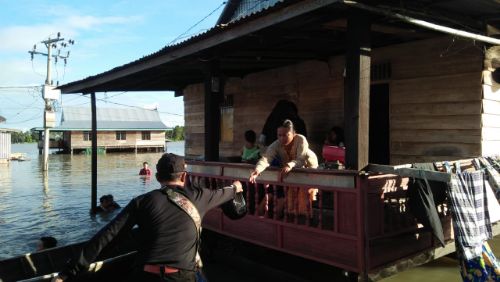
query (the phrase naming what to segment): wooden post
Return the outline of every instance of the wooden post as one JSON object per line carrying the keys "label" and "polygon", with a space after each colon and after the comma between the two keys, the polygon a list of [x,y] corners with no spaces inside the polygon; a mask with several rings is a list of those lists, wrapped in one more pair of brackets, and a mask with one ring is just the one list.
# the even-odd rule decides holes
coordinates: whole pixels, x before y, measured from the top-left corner
{"label": "wooden post", "polygon": [[39,139],[38,138],[39,142],[38,143],[39,155],[42,155],[43,151],[42,152],[43,148],[42,150],[43,147],[40,147],[40,143],[43,139],[42,131],[38,131],[39,137],[38,135]]}
{"label": "wooden post", "polygon": [[91,134],[92,138],[92,146],[91,159],[92,157],[91,174],[91,209],[97,206],[97,131],[96,108],[96,101],[95,92],[91,92],[91,104],[92,126],[92,130]]}
{"label": "wooden post", "polygon": [[205,82],[204,80],[205,88],[205,110],[204,115],[205,137],[204,142],[205,140],[204,149],[205,161],[218,161],[219,159],[220,122],[220,101],[223,94],[223,90],[224,84],[219,69],[219,61],[211,61],[204,66]]}
{"label": "wooden post", "polygon": [[345,139],[346,151],[346,167],[353,169],[361,169],[367,165],[369,160],[369,115],[370,73],[370,20],[368,15],[360,13],[353,13],[348,17],[347,32],[346,67],[344,102]]}

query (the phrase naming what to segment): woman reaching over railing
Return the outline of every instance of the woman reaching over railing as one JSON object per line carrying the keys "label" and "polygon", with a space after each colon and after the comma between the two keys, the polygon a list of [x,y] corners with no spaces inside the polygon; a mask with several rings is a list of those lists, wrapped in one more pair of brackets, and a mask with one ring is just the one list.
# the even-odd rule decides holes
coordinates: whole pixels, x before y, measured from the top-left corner
{"label": "woman reaching over railing", "polygon": [[[307,167],[316,168],[318,165],[317,157],[309,148],[306,138],[302,135],[296,133],[292,121],[286,119],[277,129],[278,139],[270,145],[257,163],[255,168],[249,178],[250,183],[255,183],[258,176],[270,165],[281,167],[281,178],[285,177],[293,168],[302,168]],[[304,189],[294,187],[290,187],[286,196],[286,209],[288,218],[296,215],[300,218],[302,216],[311,215],[310,211],[311,207],[310,203],[312,198],[309,192]],[[285,207],[284,199],[285,193],[283,186],[278,186],[275,193],[268,191],[269,202],[273,201],[273,194],[276,194],[276,208],[277,218],[282,218]],[[310,189],[312,194],[315,189]]]}

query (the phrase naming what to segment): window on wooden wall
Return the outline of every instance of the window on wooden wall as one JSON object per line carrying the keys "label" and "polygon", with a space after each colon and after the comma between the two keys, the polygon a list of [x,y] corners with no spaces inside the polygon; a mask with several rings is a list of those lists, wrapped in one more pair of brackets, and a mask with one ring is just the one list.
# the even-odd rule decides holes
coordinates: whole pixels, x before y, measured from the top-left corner
{"label": "window on wooden wall", "polygon": [[140,139],[145,140],[151,140],[151,132],[149,131],[142,131],[142,138]]}
{"label": "window on wooden wall", "polygon": [[90,131],[84,131],[83,134],[83,140],[86,141],[92,141],[92,135]]}
{"label": "window on wooden wall", "polygon": [[226,95],[223,102],[220,107],[221,111],[221,142],[233,142],[233,111],[234,113],[233,106],[233,95]]}
{"label": "window on wooden wall", "polygon": [[116,140],[126,140],[126,131],[116,131]]}
{"label": "window on wooden wall", "polygon": [[371,64],[371,69],[370,76],[371,76],[370,80],[373,81],[384,81],[389,80],[391,79],[392,71],[392,66],[390,62],[380,62],[382,63],[377,63]]}

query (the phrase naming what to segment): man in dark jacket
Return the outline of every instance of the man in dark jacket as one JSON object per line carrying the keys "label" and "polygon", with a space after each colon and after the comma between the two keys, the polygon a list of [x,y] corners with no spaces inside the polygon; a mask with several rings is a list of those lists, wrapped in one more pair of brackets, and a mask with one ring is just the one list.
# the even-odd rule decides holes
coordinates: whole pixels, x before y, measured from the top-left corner
{"label": "man in dark jacket", "polygon": [[135,225],[139,225],[139,246],[136,265],[142,266],[135,274],[131,281],[195,281],[195,272],[198,266],[196,261],[199,236],[196,226],[190,215],[184,211],[167,196],[167,191],[174,191],[182,195],[192,203],[202,219],[208,210],[234,198],[235,193],[242,191],[242,184],[237,180],[230,186],[215,190],[185,186],[186,176],[184,158],[173,154],[164,154],[157,163],[157,170],[156,177],[162,186],[161,188],[134,198],[111,222],[97,233],[86,245],[76,259],[69,263],[68,267],[61,272],[52,281],[62,281],[69,277],[75,276],[82,271],[88,269],[89,264],[94,261],[104,247],[121,232],[127,232]]}

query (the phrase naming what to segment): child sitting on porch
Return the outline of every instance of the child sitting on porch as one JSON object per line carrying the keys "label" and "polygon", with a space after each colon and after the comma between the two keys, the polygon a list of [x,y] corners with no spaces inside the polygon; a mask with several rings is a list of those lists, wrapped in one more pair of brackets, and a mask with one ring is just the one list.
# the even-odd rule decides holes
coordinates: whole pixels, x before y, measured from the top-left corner
{"label": "child sitting on porch", "polygon": [[331,128],[331,129],[328,133],[325,139],[324,143],[325,144],[323,145],[344,147],[344,136],[342,128],[335,126]]}
{"label": "child sitting on porch", "polygon": [[255,164],[260,157],[260,149],[256,144],[256,133],[252,130],[247,130],[244,135],[245,140],[245,144],[242,149],[241,160],[242,162],[247,163]]}

